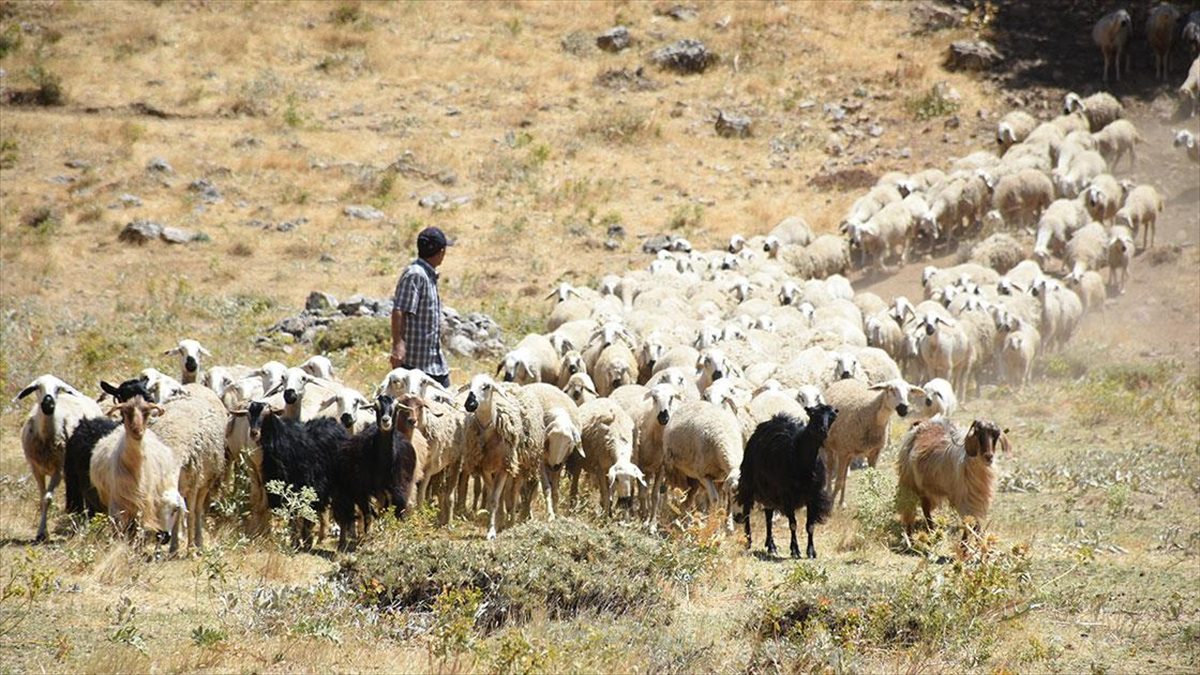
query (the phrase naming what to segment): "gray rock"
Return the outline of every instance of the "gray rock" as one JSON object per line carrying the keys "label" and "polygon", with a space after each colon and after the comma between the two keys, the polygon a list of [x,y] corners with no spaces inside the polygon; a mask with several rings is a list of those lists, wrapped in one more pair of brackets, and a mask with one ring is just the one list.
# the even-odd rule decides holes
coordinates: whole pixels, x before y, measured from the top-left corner
{"label": "gray rock", "polygon": [[79,170],[85,170],[91,168],[91,163],[80,159],[71,159],[65,162],[66,167]]}
{"label": "gray rock", "polygon": [[319,291],[311,291],[306,300],[305,309],[312,311],[330,311],[338,308],[338,302],[334,295]]}
{"label": "gray rock", "polygon": [[47,179],[48,182],[61,185],[68,185],[74,183],[77,179],[73,176],[61,175],[57,175]]}
{"label": "gray rock", "polygon": [[643,241],[642,248],[643,252],[649,254],[656,254],[661,250],[669,249],[674,237],[671,235],[654,235]]}
{"label": "gray rock", "polygon": [[297,316],[295,317],[287,317],[276,324],[267,332],[283,332],[299,337],[309,328],[310,324],[304,317]]}
{"label": "gray rock", "polygon": [[434,192],[420,198],[418,201],[418,205],[425,208],[434,208],[440,205],[445,204],[448,200],[447,196],[443,193],[439,192]]}
{"label": "gray rock", "polygon": [[175,169],[164,159],[160,157],[157,157],[150,160],[145,169],[148,171],[166,174],[173,174]]}
{"label": "gray rock", "polygon": [[606,236],[615,239],[623,239],[626,235],[626,231],[622,224],[616,223],[618,224],[612,224],[607,227]]}
{"label": "gray rock", "polygon": [[882,126],[878,124],[874,124],[869,128],[868,132],[870,136],[877,138],[883,134],[884,130]]}
{"label": "gray rock", "polygon": [[369,299],[360,294],[356,294],[337,304],[337,309],[346,316],[354,316],[359,315],[360,309],[367,307],[370,313]]}
{"label": "gray rock", "polygon": [[203,201],[210,203],[220,202],[222,198],[220,192],[212,182],[204,178],[193,180],[188,186],[188,190],[198,194]]}
{"label": "gray rock", "polygon": [[175,244],[184,244],[198,239],[199,235],[193,231],[175,227],[167,226],[161,227],[160,237],[164,242]]}
{"label": "gray rock", "polygon": [[629,47],[631,43],[631,39],[628,29],[624,26],[616,26],[603,33],[596,38],[596,45],[602,50],[615,53],[623,50]]}
{"label": "gray rock", "polygon": [[652,91],[660,88],[661,84],[644,76],[644,67],[640,66],[632,72],[624,68],[607,70],[596,76],[595,83],[599,86],[620,91],[628,90],[637,91]]}
{"label": "gray rock", "polygon": [[118,241],[137,244],[141,245],[151,240],[158,239],[162,233],[164,227],[160,224],[143,219],[138,219],[127,224],[118,236]]}
{"label": "gray rock", "polygon": [[456,184],[458,180],[457,174],[454,171],[446,169],[439,172],[436,176],[437,181],[444,186],[452,186]]}
{"label": "gray rock", "polygon": [[610,251],[614,251],[620,248],[619,242],[614,239],[610,238],[605,241],[603,245],[606,250]]}
{"label": "gray rock", "polygon": [[751,119],[747,116],[728,114],[723,111],[718,111],[718,116],[715,123],[715,129],[718,135],[727,138],[745,138],[750,136],[752,123]]}
{"label": "gray rock", "polygon": [[689,74],[702,73],[710,67],[719,61],[719,56],[709,50],[701,41],[693,39],[683,39],[654,51],[651,56],[651,61],[660,67],[682,74]]}
{"label": "gray rock", "polygon": [[137,196],[127,193],[123,193],[117,198],[121,205],[127,208],[141,207],[143,204],[142,200]]}
{"label": "gray rock", "polygon": [[372,221],[384,219],[385,214],[381,211],[370,206],[358,205],[347,205],[343,211],[346,216],[353,218]]}
{"label": "gray rock", "polygon": [[949,46],[945,61],[945,67],[952,71],[966,70],[975,71],[988,70],[996,66],[1004,60],[1003,55],[989,42],[982,40],[963,40],[954,42]]}
{"label": "gray rock", "polygon": [[677,4],[664,9],[655,10],[655,13],[661,16],[667,16],[678,21],[691,21],[698,17],[698,8],[693,5],[687,5]]}
{"label": "gray rock", "polygon": [[846,118],[846,109],[839,105],[835,104],[824,104],[823,109],[824,114],[828,116],[832,121],[839,122]]}
{"label": "gray rock", "polygon": [[446,347],[452,354],[462,357],[473,357],[477,349],[476,343],[464,335],[456,334],[450,337],[446,342]]}

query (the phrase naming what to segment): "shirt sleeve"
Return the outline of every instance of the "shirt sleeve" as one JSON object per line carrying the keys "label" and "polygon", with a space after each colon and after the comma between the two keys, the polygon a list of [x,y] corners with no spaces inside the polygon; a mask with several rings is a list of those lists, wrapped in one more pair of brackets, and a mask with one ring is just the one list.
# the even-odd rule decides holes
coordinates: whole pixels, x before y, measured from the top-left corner
{"label": "shirt sleeve", "polygon": [[393,311],[401,311],[406,314],[415,314],[418,310],[420,294],[417,289],[420,282],[417,275],[405,273],[401,276],[397,284],[393,301]]}

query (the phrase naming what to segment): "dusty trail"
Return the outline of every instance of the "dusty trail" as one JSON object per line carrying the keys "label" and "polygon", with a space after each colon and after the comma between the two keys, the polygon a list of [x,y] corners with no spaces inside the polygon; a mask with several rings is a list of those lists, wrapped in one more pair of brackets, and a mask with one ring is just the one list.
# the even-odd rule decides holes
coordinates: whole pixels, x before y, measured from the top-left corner
{"label": "dusty trail", "polygon": [[[1138,157],[1132,171],[1124,158],[1114,172],[1115,177],[1154,185],[1164,197],[1165,208],[1159,219],[1154,251],[1138,253],[1131,266],[1130,282],[1125,295],[1109,299],[1104,312],[1089,314],[1074,341],[1094,345],[1110,353],[1115,360],[1174,358],[1194,365],[1200,357],[1200,267],[1197,263],[1197,244],[1200,240],[1200,169],[1171,145],[1175,128],[1197,129],[1195,120],[1171,121],[1175,106],[1165,98],[1153,104],[1134,104],[1127,114],[1146,140],[1137,147]],[[898,294],[914,299],[922,298],[921,271],[924,265],[950,266],[958,261],[955,253],[909,264],[890,276],[853,278],[855,291],[871,291],[886,299]]]}

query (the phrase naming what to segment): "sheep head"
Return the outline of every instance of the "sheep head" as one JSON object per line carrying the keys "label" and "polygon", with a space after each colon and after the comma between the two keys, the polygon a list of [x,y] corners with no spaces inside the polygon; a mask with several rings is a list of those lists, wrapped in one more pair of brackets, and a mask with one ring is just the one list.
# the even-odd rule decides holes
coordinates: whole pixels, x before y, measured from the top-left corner
{"label": "sheep head", "polygon": [[[584,372],[579,372],[574,374],[570,377],[564,390],[578,406],[586,402],[599,396],[597,392],[592,378]],[[585,395],[590,393],[590,397]]]}
{"label": "sheep head", "polygon": [[54,414],[57,403],[57,396],[63,393],[76,396],[83,397],[83,395],[70,385],[53,375],[45,374],[35,379],[20,392],[13,400],[14,402],[24,398],[35,392],[39,393],[39,404],[42,414],[49,416]]}
{"label": "sheep head", "polygon": [[333,373],[333,367],[331,362],[327,357],[320,355],[314,355],[305,361],[300,368],[314,377],[328,379],[332,379]]}
{"label": "sheep head", "polygon": [[628,461],[619,461],[610,467],[607,473],[608,485],[611,491],[615,485],[617,495],[622,498],[631,495],[633,491],[633,481],[640,483],[643,487],[647,486],[644,474],[639,467]]}
{"label": "sheep head", "polygon": [[176,347],[164,351],[163,355],[180,355],[183,376],[193,381],[199,369],[199,363],[201,355],[210,357],[213,355],[197,341],[192,339],[182,339]]}
{"label": "sheep head", "polygon": [[816,407],[827,403],[821,391],[814,385],[803,385],[797,390],[796,399],[804,408]]}
{"label": "sheep head", "polygon": [[861,368],[857,358],[853,354],[846,352],[835,352],[833,355],[834,369],[834,375],[835,379],[851,379],[861,372]]}
{"label": "sheep head", "polygon": [[656,420],[660,425],[664,426],[669,422],[671,411],[680,398],[679,390],[671,384],[656,384],[645,393],[645,398],[652,402]]}
{"label": "sheep head", "polygon": [[911,385],[904,380],[897,378],[873,385],[869,389],[873,391],[880,391],[883,398],[885,407],[894,409],[901,418],[906,417],[910,409],[909,396],[913,394],[924,397],[925,393],[922,388]]}
{"label": "sheep head", "polygon": [[580,429],[571,419],[568,413],[561,408],[554,408],[549,411],[551,419],[546,429],[547,444],[545,462],[553,469],[559,468],[566,460],[572,451],[578,451],[583,456],[581,433]]}
{"label": "sheep head", "polygon": [[506,400],[511,401],[510,397],[505,392],[491,377],[485,374],[476,374],[468,385],[469,392],[465,404],[466,411],[472,413],[483,419],[490,419],[494,395]]}
{"label": "sheep head", "polygon": [[743,249],[747,242],[743,236],[739,234],[735,234],[731,236],[727,249],[728,253],[734,254],[738,253]]}

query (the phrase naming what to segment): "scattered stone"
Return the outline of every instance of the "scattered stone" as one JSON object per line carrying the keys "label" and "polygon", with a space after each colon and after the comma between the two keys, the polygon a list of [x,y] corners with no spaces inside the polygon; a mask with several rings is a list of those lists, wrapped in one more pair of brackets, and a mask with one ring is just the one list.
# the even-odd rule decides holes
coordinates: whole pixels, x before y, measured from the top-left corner
{"label": "scattered stone", "polygon": [[698,8],[693,5],[687,5],[677,4],[664,9],[656,9],[655,14],[661,16],[667,16],[678,21],[690,21],[696,19],[698,15]]}
{"label": "scattered stone", "polygon": [[369,206],[357,205],[348,205],[343,209],[344,215],[352,218],[372,221],[384,219],[385,215],[382,211]]}
{"label": "scattered stone", "polygon": [[91,168],[91,163],[80,159],[72,159],[65,162],[66,167],[79,170],[85,170]]}
{"label": "scattered stone", "polygon": [[837,157],[842,155],[845,149],[844,141],[840,135],[836,133],[832,133],[827,137],[824,150],[827,154],[834,157]]}
{"label": "scattered stone", "polygon": [[745,138],[750,136],[752,123],[751,119],[747,116],[728,114],[723,111],[718,111],[718,115],[715,123],[715,129],[718,135],[727,138]]}
{"label": "scattered stone", "polygon": [[959,26],[962,21],[962,15],[949,8],[936,5],[932,3],[921,3],[914,5],[911,13],[913,21],[918,24],[919,28],[918,32],[930,32],[952,28]]}
{"label": "scattered stone", "polygon": [[322,253],[318,260],[319,262],[324,263],[332,263],[336,262],[336,259],[328,253]]}
{"label": "scattered stone", "polygon": [[868,132],[871,137],[877,138],[883,135],[884,130],[882,126],[878,124],[874,124],[869,128]]}
{"label": "scattered stone", "polygon": [[846,118],[847,112],[843,106],[836,104],[827,104],[829,103],[823,105],[823,113],[835,122],[840,122]]}
{"label": "scattered stone", "polygon": [[262,146],[262,140],[252,136],[244,136],[233,141],[232,146],[236,148],[254,148]]}
{"label": "scattered stone", "polygon": [[169,226],[161,227],[160,238],[168,243],[177,244],[184,244],[199,239],[200,235],[190,230]]}
{"label": "scattered stone", "polygon": [[211,203],[220,202],[222,198],[220,192],[212,182],[204,178],[193,180],[188,186],[188,190],[197,193],[204,202]]}
{"label": "scattered stone", "polygon": [[598,86],[616,90],[649,91],[658,89],[661,85],[653,80],[644,76],[644,68],[640,66],[634,71],[630,71],[624,68],[607,70],[597,75],[595,82]]}
{"label": "scattered stone", "polygon": [[967,70],[974,71],[989,70],[1003,61],[1003,55],[990,43],[983,40],[965,40],[954,42],[949,46],[944,66],[951,71]]}
{"label": "scattered stone", "polygon": [[604,242],[604,248],[609,251],[614,251],[619,249],[620,245],[618,241],[614,239],[610,238]]}
{"label": "scattered stone", "polygon": [[76,178],[72,176],[61,175],[57,175],[47,179],[47,181],[54,184],[67,185],[74,183],[76,180]]}
{"label": "scattered stone", "polygon": [[259,219],[252,219],[246,222],[247,226],[254,227],[265,230],[272,230],[280,232],[290,232],[309,222],[307,217],[302,216],[292,220],[275,223]]}
{"label": "scattered stone", "polygon": [[652,52],[651,61],[660,67],[682,74],[691,74],[702,73],[719,61],[719,55],[709,51],[701,41],[693,39],[683,39]]}
{"label": "scattered stone", "polygon": [[145,170],[165,174],[173,174],[175,169],[164,159],[160,157],[157,157],[150,160]]}
{"label": "scattered stone", "polygon": [[912,151],[910,147],[906,147],[899,150],[898,155],[900,158],[907,159],[911,158],[912,154]]}
{"label": "scattered stone", "polygon": [[122,193],[118,198],[120,205],[126,208],[130,208],[141,207],[143,204],[142,200],[137,196],[127,193]]}
{"label": "scattered stone", "polygon": [[446,169],[437,173],[436,178],[439,183],[445,186],[452,186],[456,184],[458,180],[457,174],[454,171]]}
{"label": "scattered stone", "polygon": [[949,129],[958,129],[961,125],[961,120],[957,115],[953,115],[944,121],[944,128]]}
{"label": "scattered stone", "polygon": [[438,192],[433,192],[423,197],[418,201],[418,205],[424,208],[434,208],[439,205],[443,204],[449,200],[444,193]]}
{"label": "scattered stone", "polygon": [[326,312],[335,310],[338,306],[338,300],[331,294],[319,291],[312,291],[306,300],[305,309],[311,311]]}
{"label": "scattered stone", "polygon": [[603,33],[596,38],[596,45],[602,50],[615,53],[623,50],[629,47],[631,43],[631,39],[628,29],[624,26],[616,26]]}
{"label": "scattered stone", "polygon": [[615,239],[623,239],[626,235],[626,229],[620,224],[610,224],[606,231],[606,236]]}
{"label": "scattered stone", "polygon": [[157,223],[142,219],[138,219],[127,224],[118,237],[118,241],[141,245],[151,240],[158,239],[162,233],[164,227]]}

